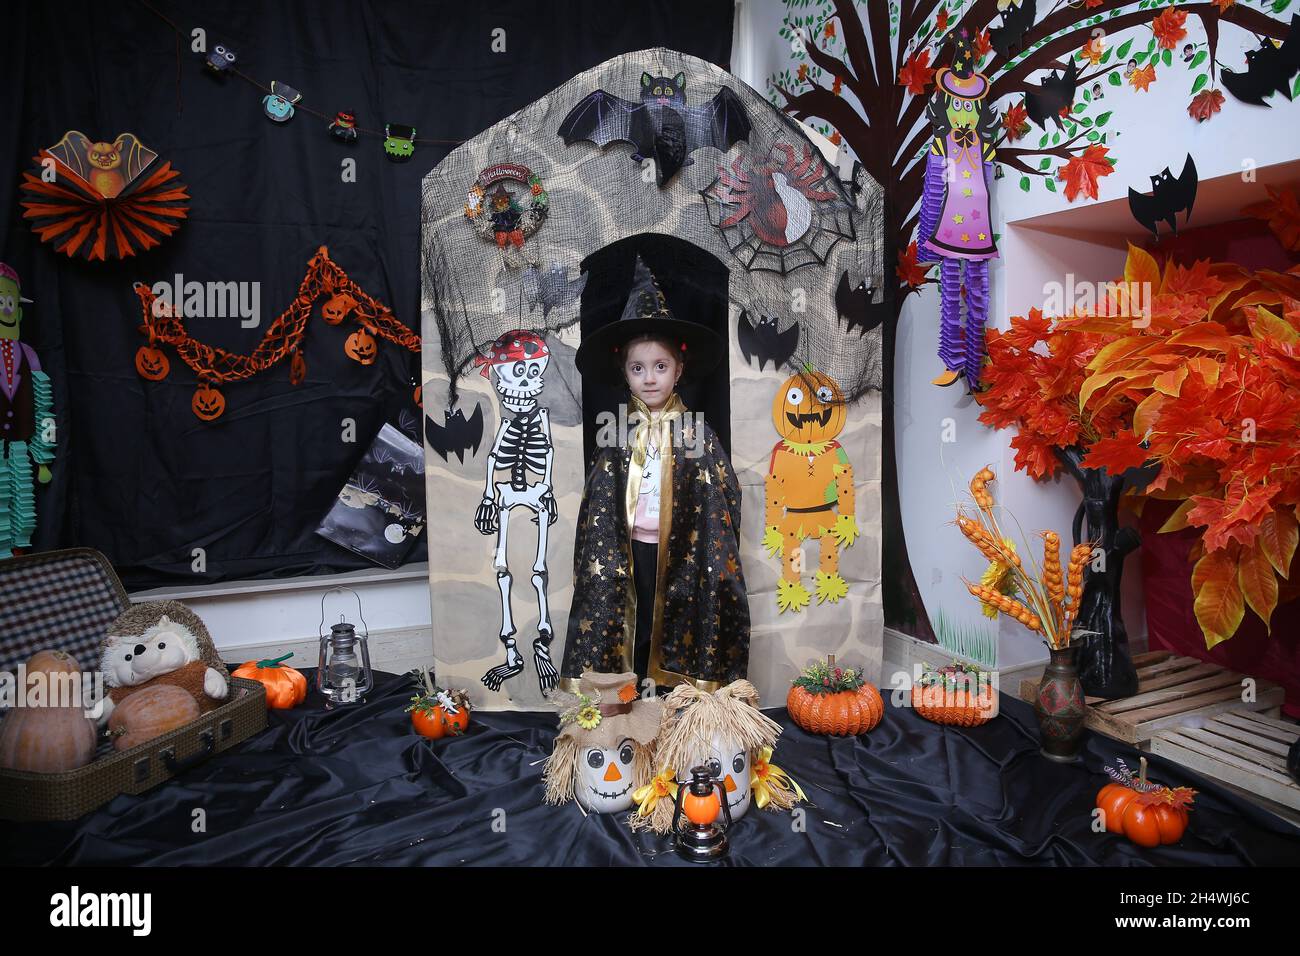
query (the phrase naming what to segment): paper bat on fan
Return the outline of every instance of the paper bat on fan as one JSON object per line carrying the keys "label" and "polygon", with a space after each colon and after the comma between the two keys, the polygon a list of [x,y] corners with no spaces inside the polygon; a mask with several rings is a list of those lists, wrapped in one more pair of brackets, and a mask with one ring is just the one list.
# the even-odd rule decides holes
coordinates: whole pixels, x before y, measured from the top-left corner
{"label": "paper bat on fan", "polygon": [[1236,72],[1225,68],[1221,70],[1222,81],[1225,88],[1237,99],[1250,104],[1272,107],[1264,98],[1275,92],[1283,94],[1288,100],[1292,99],[1291,80],[1300,69],[1300,15],[1294,13],[1286,40],[1278,47],[1267,37],[1262,40],[1260,49],[1246,51],[1247,69],[1243,72]]}
{"label": "paper bat on fan", "polygon": [[88,187],[106,198],[116,198],[129,188],[157,157],[156,153],[146,147],[133,133],[120,133],[112,143],[93,142],[81,131],[71,130],[58,143],[48,149],[49,153]]}
{"label": "paper bat on fan", "polygon": [[876,288],[861,281],[856,287],[851,286],[847,271],[840,278],[835,294],[836,313],[846,324],[846,331],[851,332],[856,326],[859,330],[860,336],[878,327],[883,323],[888,306],[886,302],[874,303]]}
{"label": "paper bat on fan", "polygon": [[783,331],[778,331],[776,317],[760,316],[757,325],[753,324],[747,311],[741,311],[737,326],[738,342],[746,361],[752,362],[756,357],[759,361],[759,370],[763,369],[770,360],[776,370],[791,359],[798,344],[800,331],[798,324],[793,323]]}
{"label": "paper bat on fan", "polygon": [[484,422],[482,408],[476,403],[475,411],[467,421],[461,408],[444,411],[445,424],[441,426],[426,415],[426,439],[432,449],[442,457],[444,461],[449,461],[449,454],[455,454],[460,462],[464,464],[464,453],[472,448],[471,457],[477,453],[483,436]]}
{"label": "paper bat on fan", "polygon": [[685,101],[685,74],[679,73],[674,77],[655,77],[643,72],[641,79],[640,102],[633,102],[599,89],[582,99],[568,114],[557,130],[567,145],[586,140],[602,148],[613,142],[628,142],[635,148],[631,158],[638,163],[649,157],[654,161],[658,186],[662,187],[685,166],[692,163],[691,153],[702,147],[714,147],[724,152],[737,142],[748,138],[752,128],[744,107],[736,92],[724,86],[706,104],[692,105]]}
{"label": "paper bat on fan", "polygon": [[1168,166],[1159,175],[1151,176],[1152,190],[1150,195],[1144,195],[1131,188],[1128,193],[1130,209],[1136,221],[1148,229],[1159,239],[1158,222],[1165,221],[1177,235],[1177,212],[1185,212],[1184,225],[1189,220],[1196,194],[1198,183],[1198,173],[1192,157],[1188,154],[1181,173],[1176,179]]}

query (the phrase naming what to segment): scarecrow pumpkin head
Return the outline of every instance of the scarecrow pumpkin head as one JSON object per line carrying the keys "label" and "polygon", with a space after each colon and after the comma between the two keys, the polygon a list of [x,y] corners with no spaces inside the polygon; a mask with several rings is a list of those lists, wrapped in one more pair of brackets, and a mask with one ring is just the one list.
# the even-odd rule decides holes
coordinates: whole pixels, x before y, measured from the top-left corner
{"label": "scarecrow pumpkin head", "polygon": [[661,705],[657,700],[638,697],[635,673],[603,674],[588,671],[581,676],[578,695],[568,695],[567,708],[561,716],[562,726],[544,770],[546,803],[560,804],[574,798],[587,812],[614,813],[630,809],[634,802],[633,792],[649,782],[653,772],[655,739],[660,725]]}
{"label": "scarecrow pumpkin head", "polygon": [[810,369],[787,378],[778,391],[773,401],[773,422],[777,431],[786,441],[805,444],[828,441],[839,435],[845,425],[846,409],[841,390],[836,382],[825,374]]}

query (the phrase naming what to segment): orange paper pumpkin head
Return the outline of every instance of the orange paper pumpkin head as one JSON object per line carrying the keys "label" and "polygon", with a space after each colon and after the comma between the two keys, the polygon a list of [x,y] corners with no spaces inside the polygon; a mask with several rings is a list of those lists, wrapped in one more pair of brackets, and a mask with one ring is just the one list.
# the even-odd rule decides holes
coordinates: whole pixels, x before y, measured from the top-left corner
{"label": "orange paper pumpkin head", "polygon": [[835,381],[823,373],[809,370],[792,376],[782,384],[773,401],[773,422],[777,431],[786,441],[805,444],[828,441],[835,438],[843,429],[846,417],[846,409],[841,390]]}
{"label": "orange paper pumpkin head", "polygon": [[138,374],[145,379],[153,381],[159,381],[165,378],[169,372],[169,361],[165,353],[160,349],[149,346],[142,346],[137,350],[135,362]]}
{"label": "orange paper pumpkin head", "polygon": [[356,305],[356,299],[348,293],[338,293],[329,299],[322,308],[322,318],[329,324],[337,326]]}
{"label": "orange paper pumpkin head", "polygon": [[202,385],[196,389],[192,401],[192,409],[195,415],[204,421],[210,421],[219,417],[224,413],[226,405],[224,397],[218,389]]}
{"label": "orange paper pumpkin head", "polygon": [[345,353],[351,358],[363,365],[369,365],[375,362],[377,355],[377,342],[371,333],[365,329],[361,329],[349,335],[345,347]]}

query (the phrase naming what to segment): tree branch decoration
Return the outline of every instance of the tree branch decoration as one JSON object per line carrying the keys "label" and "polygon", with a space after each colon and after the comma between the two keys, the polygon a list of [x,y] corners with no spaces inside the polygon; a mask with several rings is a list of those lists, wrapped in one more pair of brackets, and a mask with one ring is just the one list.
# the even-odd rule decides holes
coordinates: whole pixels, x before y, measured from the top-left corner
{"label": "tree branch decoration", "polygon": [[[822,119],[819,129],[834,142],[846,141],[872,176],[886,188],[895,221],[894,244],[898,252],[899,295],[895,296],[895,322],[905,296],[931,281],[910,244],[917,228],[930,129],[924,113],[938,69],[951,64],[951,41],[965,32],[974,42],[977,69],[991,80],[988,103],[1002,102],[1001,132],[994,144],[998,162],[1020,174],[1019,187],[1027,192],[1035,180],[1072,201],[1081,193],[1096,198],[1098,177],[1110,174],[1115,161],[1108,154],[1113,112],[1102,107],[1106,89],[1127,85],[1142,91],[1177,67],[1193,73],[1188,114],[1205,122],[1223,107],[1216,54],[1223,25],[1279,41],[1288,35],[1290,21],[1281,17],[1296,0],[1158,0],[880,0],[856,4],[851,0],[787,0],[788,16],[779,34],[791,43],[794,67],[768,78],[770,98],[798,119]],[[1016,44],[994,43],[1006,20],[1026,6],[1040,14]],[[1031,109],[1062,90],[1062,72],[1075,74],[1059,113]],[[1204,40],[1190,40],[1186,26],[1193,17],[1203,26]],[[1032,117],[1043,130],[1035,141],[1030,133]],[[1047,71],[1058,72],[1055,86]],[[1232,70],[1245,64],[1225,63]]]}
{"label": "tree branch decoration", "polygon": [[320,311],[323,321],[335,326],[348,316],[359,328],[347,337],[344,353],[362,365],[372,365],[377,357],[377,336],[417,354],[421,350],[420,336],[397,320],[389,308],[362,290],[329,256],[323,245],[309,261],[308,270],[291,305],[271,324],[257,348],[246,356],[198,341],[190,335],[174,305],[160,300],[149,285],[137,282],[134,287],[142,308],[143,322],[138,330],[148,338],[148,344],[137,349],[136,372],[149,381],[160,381],[168,375],[171,365],[160,344],[172,345],[183,362],[195,372],[198,381],[191,407],[197,417],[208,422],[225,412],[225,398],[215,385],[245,380],[290,358],[290,383],[297,386],[305,377],[304,341],[315,302],[323,295],[331,296]]}

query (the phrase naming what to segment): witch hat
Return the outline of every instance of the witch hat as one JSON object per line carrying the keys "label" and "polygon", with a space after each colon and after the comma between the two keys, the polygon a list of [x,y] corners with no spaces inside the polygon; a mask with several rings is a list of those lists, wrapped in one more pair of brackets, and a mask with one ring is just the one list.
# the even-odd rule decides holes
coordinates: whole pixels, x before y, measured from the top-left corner
{"label": "witch hat", "polygon": [[717,333],[699,323],[675,318],[653,274],[638,254],[631,291],[620,318],[601,327],[583,338],[575,359],[579,373],[622,382],[622,350],[630,339],[647,334],[662,336],[676,343],[685,364],[683,378],[697,378],[711,371],[721,359],[723,344]]}

